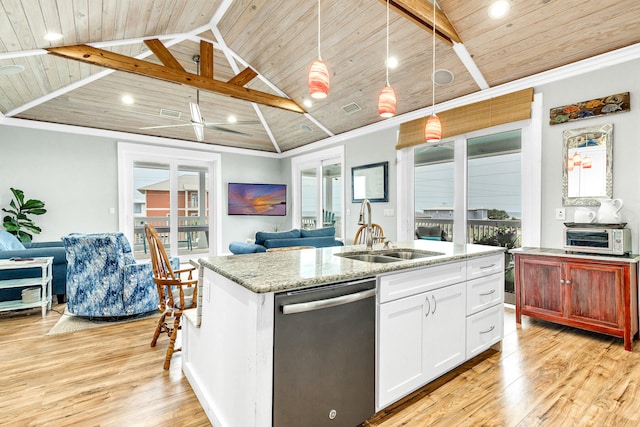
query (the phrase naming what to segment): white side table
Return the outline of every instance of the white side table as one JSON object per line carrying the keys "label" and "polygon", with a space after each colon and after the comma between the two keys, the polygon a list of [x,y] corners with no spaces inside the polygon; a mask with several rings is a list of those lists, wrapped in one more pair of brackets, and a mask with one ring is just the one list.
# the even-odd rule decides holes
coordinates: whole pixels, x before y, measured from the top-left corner
{"label": "white side table", "polygon": [[43,257],[39,258],[28,258],[16,260],[12,260],[4,259],[0,260],[0,270],[40,268],[43,274],[39,277],[16,279],[0,279],[0,289],[17,288],[33,286],[41,286],[41,297],[38,301],[31,303],[23,303],[22,300],[16,300],[0,302],[0,311],[4,311],[22,309],[36,307],[42,307],[42,317],[45,318],[47,309],[51,309],[52,297],[52,267],[53,257]]}

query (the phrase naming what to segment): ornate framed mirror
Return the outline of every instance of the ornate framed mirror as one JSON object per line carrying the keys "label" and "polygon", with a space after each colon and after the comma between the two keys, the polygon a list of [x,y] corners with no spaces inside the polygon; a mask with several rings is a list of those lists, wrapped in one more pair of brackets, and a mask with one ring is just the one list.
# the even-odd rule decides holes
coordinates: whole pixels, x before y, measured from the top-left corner
{"label": "ornate framed mirror", "polygon": [[612,138],[613,124],[604,124],[599,126],[563,131],[563,174],[562,178],[563,196],[563,206],[596,206],[600,204],[600,199],[609,199],[613,197],[612,171]]}

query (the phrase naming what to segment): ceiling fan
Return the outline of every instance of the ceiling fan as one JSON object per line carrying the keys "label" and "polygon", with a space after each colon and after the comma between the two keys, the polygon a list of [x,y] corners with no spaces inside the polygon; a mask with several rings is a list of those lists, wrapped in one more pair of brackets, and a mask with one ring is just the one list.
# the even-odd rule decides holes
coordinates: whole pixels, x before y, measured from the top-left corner
{"label": "ceiling fan", "polygon": [[[202,142],[204,139],[204,127],[217,130],[224,132],[232,133],[240,135],[251,136],[251,134],[231,129],[223,126],[238,125],[260,124],[260,121],[246,121],[224,122],[206,122],[202,117],[199,106],[199,90],[197,90],[197,94],[196,103],[189,102],[191,120],[190,123],[185,123],[170,125],[152,126],[138,128],[142,130],[166,128],[192,126],[198,142]],[[192,59],[196,64],[198,76],[199,74],[200,55],[194,55]]]}

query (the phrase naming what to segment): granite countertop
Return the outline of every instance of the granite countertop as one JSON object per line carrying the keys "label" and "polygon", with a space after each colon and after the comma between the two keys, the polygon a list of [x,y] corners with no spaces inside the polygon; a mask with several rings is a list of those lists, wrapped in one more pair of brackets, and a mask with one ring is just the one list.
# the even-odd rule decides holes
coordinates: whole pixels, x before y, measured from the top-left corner
{"label": "granite countertop", "polygon": [[464,245],[456,245],[450,242],[418,240],[406,242],[394,242],[391,248],[439,252],[443,254],[425,258],[399,261],[390,263],[376,263],[354,260],[334,255],[338,253],[378,253],[383,251],[383,244],[375,244],[373,252],[366,252],[364,245],[259,253],[254,254],[221,256],[198,259],[199,263],[250,290],[257,293],[274,292],[317,285],[374,277],[378,274],[425,266],[485,255],[503,252],[505,248],[470,244]]}
{"label": "granite countertop", "polygon": [[529,247],[525,247],[523,248],[516,248],[509,251],[511,253],[517,254],[518,253],[523,253],[531,255],[550,256],[571,258],[588,259],[599,261],[604,261],[623,262],[632,264],[640,262],[640,254],[630,254],[623,256],[602,255],[594,254],[572,253],[566,251],[562,249]]}

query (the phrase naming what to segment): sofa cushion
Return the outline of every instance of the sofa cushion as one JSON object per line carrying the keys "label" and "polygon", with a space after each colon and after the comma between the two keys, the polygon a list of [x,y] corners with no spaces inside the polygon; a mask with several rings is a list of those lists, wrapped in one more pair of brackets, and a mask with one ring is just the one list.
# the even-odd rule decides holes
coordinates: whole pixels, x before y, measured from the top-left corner
{"label": "sofa cushion", "polygon": [[300,229],[293,229],[288,231],[282,232],[257,232],[255,236],[255,243],[258,245],[263,245],[266,240],[282,239],[286,239],[301,238]]}
{"label": "sofa cushion", "polygon": [[234,254],[247,254],[261,252],[265,252],[266,248],[261,245],[242,242],[234,241],[229,244],[229,250]]}
{"label": "sofa cushion", "polygon": [[342,242],[337,240],[333,237],[327,236],[322,237],[283,239],[270,239],[265,241],[264,246],[267,248],[277,248],[295,246],[312,246],[318,248],[337,246],[343,246]]}
{"label": "sofa cushion", "polygon": [[301,231],[301,237],[305,238],[310,237],[335,237],[335,227],[325,227],[323,228],[309,230],[303,229]]}
{"label": "sofa cushion", "polygon": [[23,244],[18,240],[16,236],[12,234],[5,230],[0,230],[0,251],[9,250],[24,250],[25,248]]}

